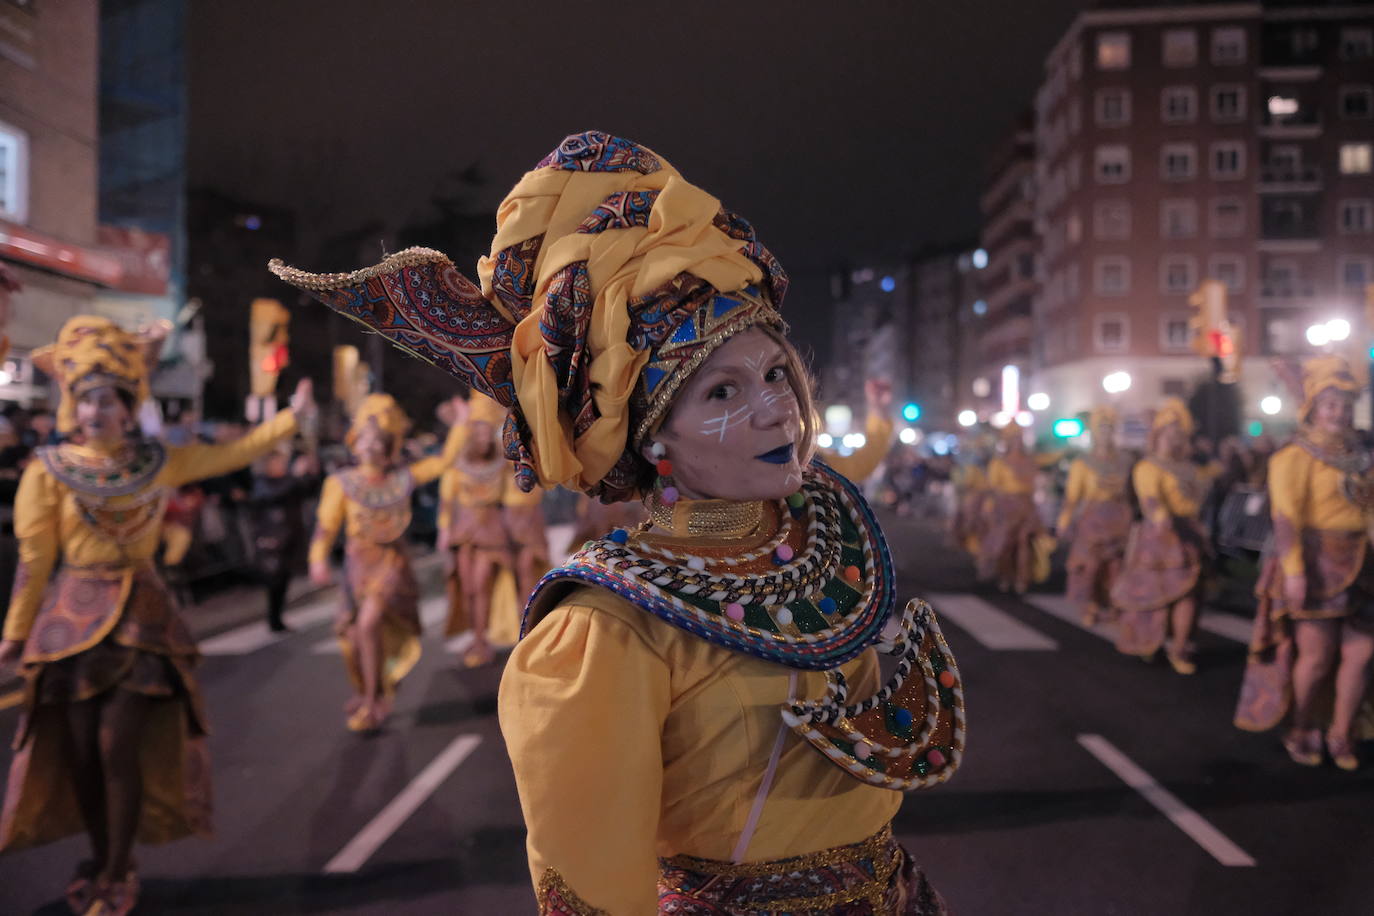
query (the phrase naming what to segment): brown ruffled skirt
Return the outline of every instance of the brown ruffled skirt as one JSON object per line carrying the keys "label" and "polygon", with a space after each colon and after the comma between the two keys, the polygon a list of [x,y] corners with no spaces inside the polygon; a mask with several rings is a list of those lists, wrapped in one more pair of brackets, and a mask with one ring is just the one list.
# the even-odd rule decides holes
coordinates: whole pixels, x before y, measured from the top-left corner
{"label": "brown ruffled skirt", "polygon": [[925,875],[893,837],[889,826],[863,842],[800,856],[761,862],[734,863],[684,856],[660,860],[658,913],[679,916],[767,916],[771,914],[830,914],[834,916],[947,916],[949,911],[942,897],[930,884]]}
{"label": "brown ruffled skirt", "polygon": [[1028,584],[1044,578],[1037,569],[1036,556],[1036,539],[1045,532],[1034,501],[1030,494],[1013,494],[999,493],[994,497],[991,509],[985,516],[978,560],[979,576],[984,579]]}
{"label": "brown ruffled skirt", "polygon": [[1067,560],[1067,596],[1078,604],[1106,609],[1111,606],[1111,589],[1122,562],[1132,519],[1129,505],[1123,502],[1098,501],[1086,503],[1074,524],[1073,536]]}
{"label": "brown ruffled skirt", "polygon": [[1205,543],[1202,530],[1193,519],[1175,518],[1169,525],[1161,526],[1148,522],[1137,523],[1132,529],[1122,569],[1111,590],[1111,599],[1119,615],[1117,647],[1121,653],[1136,655],[1152,655],[1163,643],[1167,633],[1169,609],[1176,603],[1195,594],[1200,586]]}
{"label": "brown ruffled skirt", "polygon": [[[419,586],[403,539],[384,544],[358,539],[349,539],[345,552],[345,576],[348,588],[350,619],[355,621],[358,612],[365,603],[376,600],[383,609],[382,626],[382,690],[387,697],[393,695],[400,682],[413,668],[420,658],[422,626],[419,615]],[[341,635],[339,642],[348,675],[356,690],[363,690],[362,673],[351,640]]]}

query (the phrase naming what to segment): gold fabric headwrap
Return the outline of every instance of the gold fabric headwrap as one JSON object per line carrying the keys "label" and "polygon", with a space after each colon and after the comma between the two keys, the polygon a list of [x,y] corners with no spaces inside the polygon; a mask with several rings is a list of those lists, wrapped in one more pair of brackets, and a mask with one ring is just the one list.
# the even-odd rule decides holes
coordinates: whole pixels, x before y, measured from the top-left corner
{"label": "gold fabric headwrap", "polygon": [[1317,397],[1322,391],[1333,389],[1358,396],[1362,387],[1345,359],[1334,355],[1326,355],[1307,360],[1303,365],[1303,402],[1300,412],[1300,420],[1307,422]]}
{"label": "gold fabric headwrap", "polygon": [[56,418],[59,431],[69,433],[76,429],[75,404],[83,394],[100,387],[111,386],[128,394],[132,400],[131,413],[136,413],[140,404],[148,397],[148,362],[156,357],[160,342],[126,331],[107,318],[95,316],[77,316],[68,320],[61,329],[55,344],[35,350],[32,359],[38,367],[56,378],[62,394]]}
{"label": "gold fabric headwrap", "polygon": [[390,457],[394,460],[400,455],[410,424],[408,417],[391,395],[380,393],[373,393],[364,398],[354,416],[345,440],[347,446],[352,450],[357,438],[368,425],[373,424],[390,438]]}
{"label": "gold fabric headwrap", "polygon": [[1195,422],[1190,410],[1184,401],[1177,397],[1168,397],[1156,412],[1152,420],[1151,433],[1152,445],[1154,436],[1161,430],[1172,424],[1178,424],[1185,434],[1191,437],[1195,430]]}

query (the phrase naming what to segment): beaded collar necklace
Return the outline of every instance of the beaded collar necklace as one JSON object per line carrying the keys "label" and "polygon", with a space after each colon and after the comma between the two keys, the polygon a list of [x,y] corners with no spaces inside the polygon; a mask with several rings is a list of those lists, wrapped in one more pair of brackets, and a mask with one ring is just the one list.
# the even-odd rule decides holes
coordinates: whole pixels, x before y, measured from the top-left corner
{"label": "beaded collar necklace", "polygon": [[671,505],[655,502],[651,509],[651,519],[654,526],[679,538],[691,537],[742,538],[758,531],[764,517],[764,503],[760,501],[735,501],[715,499],[695,500],[680,499]]}
{"label": "beaded collar necklace", "polygon": [[378,480],[369,479],[367,472],[362,467],[352,467],[339,472],[337,476],[346,496],[354,502],[369,510],[379,510],[388,509],[408,500],[414,488],[414,481],[408,466],[403,466],[389,472]]}
{"label": "beaded collar necklace", "polygon": [[51,474],[60,482],[89,500],[97,503],[108,498],[124,496],[137,492],[151,483],[166,464],[167,454],[161,443],[155,440],[139,440],[117,455],[106,455],[72,444],[45,447],[35,450]]}

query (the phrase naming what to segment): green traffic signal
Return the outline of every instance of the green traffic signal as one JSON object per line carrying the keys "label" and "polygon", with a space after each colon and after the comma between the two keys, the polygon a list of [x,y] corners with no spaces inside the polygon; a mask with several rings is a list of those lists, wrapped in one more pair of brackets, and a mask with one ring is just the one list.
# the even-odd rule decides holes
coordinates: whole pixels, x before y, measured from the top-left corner
{"label": "green traffic signal", "polygon": [[1054,422],[1052,429],[1054,436],[1065,439],[1075,437],[1081,435],[1084,431],[1084,424],[1082,420],[1075,418],[1062,418]]}

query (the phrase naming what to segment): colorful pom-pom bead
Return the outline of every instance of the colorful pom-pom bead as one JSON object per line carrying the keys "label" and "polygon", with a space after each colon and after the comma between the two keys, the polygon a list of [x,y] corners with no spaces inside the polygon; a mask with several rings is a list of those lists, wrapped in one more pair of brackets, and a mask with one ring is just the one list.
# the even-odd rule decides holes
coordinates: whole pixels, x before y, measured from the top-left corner
{"label": "colorful pom-pom bead", "polygon": [[833,598],[827,596],[820,599],[818,603],[818,607],[821,612],[828,615],[836,612],[837,608],[837,604]]}
{"label": "colorful pom-pom bead", "polygon": [[789,507],[793,509],[798,509],[802,507],[804,503],[804,495],[799,491],[790,494],[786,498],[786,502]]}
{"label": "colorful pom-pom bead", "polygon": [[650,453],[655,459],[662,458],[666,453],[666,447],[660,442],[653,442],[650,447]]}
{"label": "colorful pom-pom bead", "polygon": [[688,558],[687,563],[688,568],[698,571],[704,571],[706,567],[706,562],[704,558],[697,556]]}
{"label": "colorful pom-pom bead", "polygon": [[618,544],[622,545],[627,543],[629,539],[629,533],[624,529],[614,529],[609,536],[610,540]]}
{"label": "colorful pom-pom bead", "polygon": [[673,472],[673,463],[669,460],[664,458],[657,461],[655,467],[657,473],[661,476],[665,477],[670,476]]}
{"label": "colorful pom-pom bead", "polygon": [[679,492],[677,488],[669,486],[664,488],[661,494],[661,500],[664,505],[674,505],[679,499]]}
{"label": "colorful pom-pom bead", "polygon": [[725,615],[729,618],[736,621],[742,621],[744,618],[744,608],[739,602],[730,602],[725,607]]}
{"label": "colorful pom-pom bead", "polygon": [[940,673],[938,677],[938,681],[941,686],[948,688],[954,687],[956,680],[953,674],[948,669]]}
{"label": "colorful pom-pom bead", "polygon": [[862,741],[855,744],[853,750],[855,758],[861,761],[868,759],[872,756],[872,748],[865,742]]}
{"label": "colorful pom-pom bead", "polygon": [[946,756],[938,749],[931,749],[926,755],[926,760],[932,767],[939,768],[944,766],[946,762]]}
{"label": "colorful pom-pom bead", "polygon": [[784,607],[776,611],[774,615],[776,621],[779,625],[784,626],[790,625],[793,620],[793,614],[788,608]]}
{"label": "colorful pom-pom bead", "polygon": [[779,545],[775,551],[775,558],[779,561],[784,563],[792,560],[795,555],[793,548],[789,545],[784,543]]}
{"label": "colorful pom-pom bead", "polygon": [[904,708],[899,708],[893,712],[893,719],[899,728],[905,729],[910,728],[913,722],[913,716],[911,712]]}
{"label": "colorful pom-pom bead", "polygon": [[852,565],[847,567],[843,571],[843,575],[846,580],[851,583],[858,583],[861,578],[861,573],[858,567]]}

